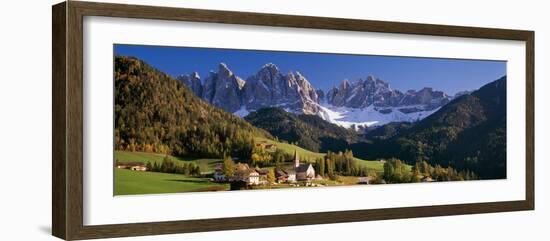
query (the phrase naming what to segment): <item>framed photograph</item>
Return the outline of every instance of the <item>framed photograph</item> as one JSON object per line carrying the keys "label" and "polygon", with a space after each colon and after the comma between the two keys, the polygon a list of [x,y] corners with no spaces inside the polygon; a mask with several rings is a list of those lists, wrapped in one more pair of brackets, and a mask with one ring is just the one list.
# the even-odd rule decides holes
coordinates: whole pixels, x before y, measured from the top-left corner
{"label": "framed photograph", "polygon": [[53,181],[53,235],[68,240],[362,221],[527,210],[534,210],[534,35],[532,31],[236,12],[68,1],[53,6],[53,164]]}

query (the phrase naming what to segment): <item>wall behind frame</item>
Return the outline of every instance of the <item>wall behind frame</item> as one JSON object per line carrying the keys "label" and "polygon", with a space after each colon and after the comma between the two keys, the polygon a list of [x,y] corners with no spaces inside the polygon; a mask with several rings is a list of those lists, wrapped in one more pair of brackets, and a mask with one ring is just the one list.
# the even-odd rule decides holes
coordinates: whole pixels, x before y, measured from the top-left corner
{"label": "wall behind frame", "polygon": [[[267,0],[261,1],[240,0],[226,1],[206,0],[198,1],[148,0],[110,1],[108,2],[161,5],[166,6],[305,15],[443,24],[532,30],[536,30],[536,58],[535,62],[536,100],[536,126],[536,210],[531,212],[502,213],[414,219],[291,227],[158,236],[154,240],[186,240],[190,241],[209,240],[257,240],[260,236],[264,241],[279,240],[283,237],[298,237],[306,235],[313,240],[364,239],[420,240],[439,237],[449,240],[481,239],[490,240],[544,240],[549,238],[545,224],[550,218],[550,189],[545,187],[550,181],[550,175],[544,175],[545,170],[550,170],[550,163],[545,160],[550,154],[545,136],[550,135],[550,128],[544,124],[550,122],[550,110],[544,106],[550,99],[546,92],[550,91],[550,71],[540,66],[550,66],[550,30],[545,23],[550,20],[544,1],[516,1],[508,3],[501,1],[475,1],[469,0],[446,2],[434,0],[401,1],[354,1],[350,0],[330,1]],[[3,34],[0,46],[0,64],[2,71],[0,94],[1,117],[0,122],[0,158],[4,163],[0,178],[2,184],[0,206],[0,224],[3,230],[0,234],[1,240],[59,240],[49,235],[51,228],[51,183],[51,6],[60,1],[33,1],[7,1],[0,10],[0,15]],[[151,236],[113,240],[152,240]]]}

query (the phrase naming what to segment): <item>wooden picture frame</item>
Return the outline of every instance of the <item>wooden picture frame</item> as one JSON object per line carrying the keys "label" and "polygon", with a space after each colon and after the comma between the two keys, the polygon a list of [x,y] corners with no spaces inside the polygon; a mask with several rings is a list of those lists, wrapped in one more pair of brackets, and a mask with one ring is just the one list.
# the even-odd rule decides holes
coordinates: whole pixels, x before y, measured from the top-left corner
{"label": "wooden picture frame", "polygon": [[[534,39],[534,32],[530,31],[423,24],[333,18],[283,15],[161,7],[69,1],[52,6],[52,25],[53,29],[52,50],[52,102],[53,106],[52,119],[52,232],[54,236],[68,240],[179,233],[302,225],[438,216],[530,210],[534,210]],[[526,113],[525,200],[482,203],[377,209],[262,216],[142,223],[87,226],[83,224],[83,68],[83,16],[98,16],[199,22],[288,27],[407,34],[524,41],[526,45],[525,53],[526,59]]]}

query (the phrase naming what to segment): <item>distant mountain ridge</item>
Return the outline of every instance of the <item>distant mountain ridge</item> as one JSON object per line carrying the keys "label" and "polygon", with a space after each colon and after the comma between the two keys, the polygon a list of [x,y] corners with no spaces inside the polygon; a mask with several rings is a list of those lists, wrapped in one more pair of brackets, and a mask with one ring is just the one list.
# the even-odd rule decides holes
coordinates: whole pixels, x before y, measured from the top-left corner
{"label": "distant mountain ridge", "polygon": [[404,92],[392,89],[388,83],[378,78],[372,76],[354,81],[342,80],[338,87],[334,87],[326,92],[316,88],[298,71],[283,74],[275,64],[271,63],[266,64],[255,74],[244,80],[232,72],[226,64],[220,63],[217,72],[212,72],[203,82],[196,72],[186,75],[177,76],[177,79],[186,85],[198,96],[210,103],[227,111],[243,117],[256,110],[268,107],[277,107],[296,114],[318,115],[325,120],[343,127],[381,125],[391,122],[402,121],[413,122],[424,118],[448,102],[453,98],[443,92],[427,87],[417,91],[411,90]]}
{"label": "distant mountain ridge", "polygon": [[[388,83],[371,75],[366,78],[351,82],[346,79],[342,81],[338,87],[334,87],[328,91],[326,97],[329,104],[339,107],[343,106],[353,108],[365,108],[371,105],[382,108],[387,107],[403,107],[399,111],[406,113],[415,112],[416,109],[421,110],[432,110],[441,106],[449,102],[451,97],[441,91],[434,91],[432,88],[426,87],[418,91],[412,90],[402,93],[401,91],[392,89]],[[415,106],[412,108],[407,106]]]}
{"label": "distant mountain ridge", "polygon": [[485,179],[502,178],[506,177],[506,76],[485,85],[469,94],[461,95],[428,117],[412,125],[401,125],[397,123],[384,126],[367,134],[368,139],[377,139],[382,140],[372,144],[360,144],[353,149],[355,153],[363,157],[397,157],[412,163],[419,161],[428,160],[432,165],[452,166],[461,170],[471,170],[478,174]]}

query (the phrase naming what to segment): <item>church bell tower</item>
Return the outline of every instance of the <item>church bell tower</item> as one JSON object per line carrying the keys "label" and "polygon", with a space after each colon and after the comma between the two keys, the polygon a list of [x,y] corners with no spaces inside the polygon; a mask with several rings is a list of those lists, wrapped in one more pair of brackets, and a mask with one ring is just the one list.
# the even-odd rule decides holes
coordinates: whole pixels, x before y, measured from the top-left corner
{"label": "church bell tower", "polygon": [[300,166],[300,162],[298,154],[296,150],[295,149],[294,158],[294,163],[295,167],[299,167]]}

